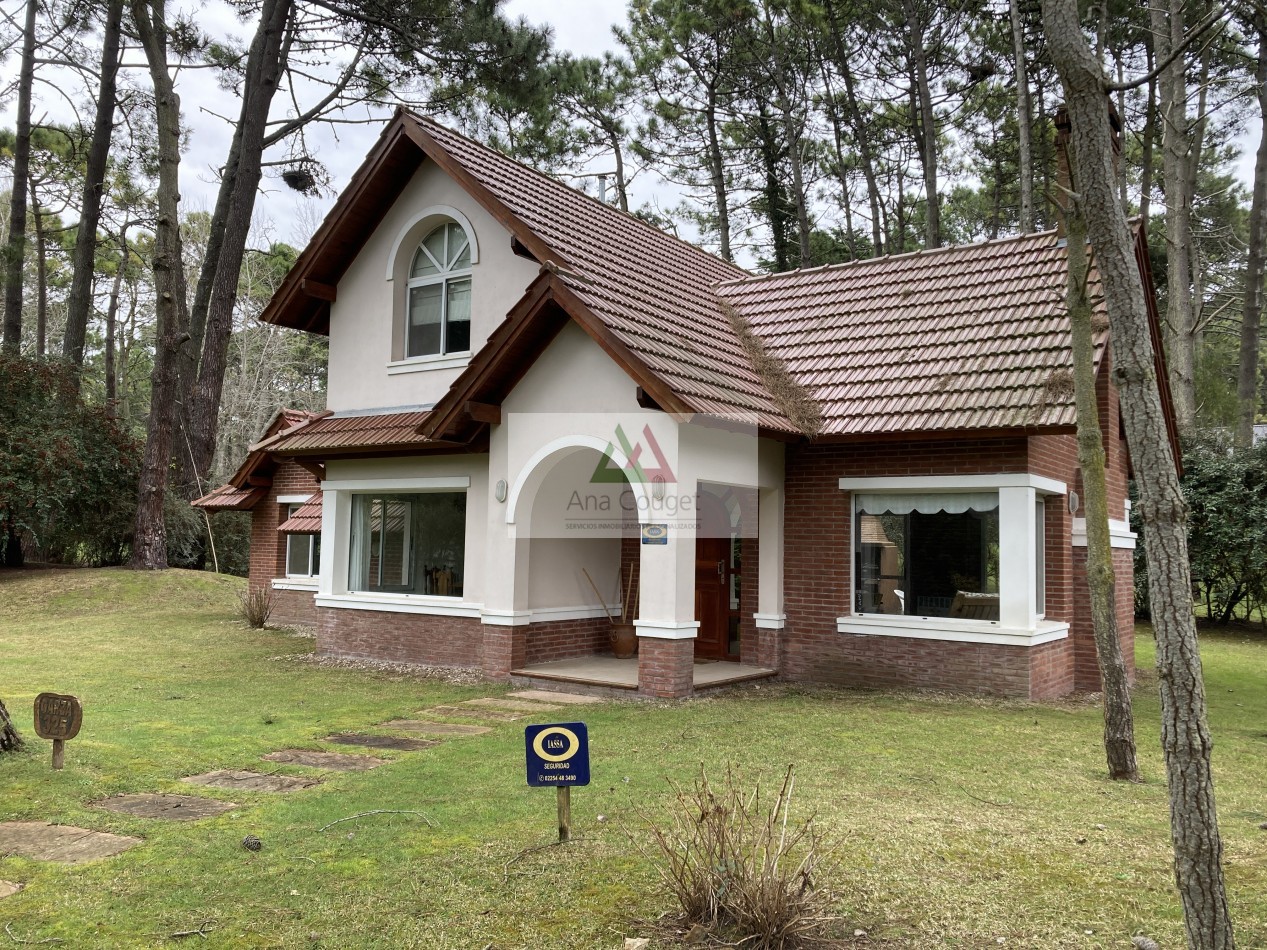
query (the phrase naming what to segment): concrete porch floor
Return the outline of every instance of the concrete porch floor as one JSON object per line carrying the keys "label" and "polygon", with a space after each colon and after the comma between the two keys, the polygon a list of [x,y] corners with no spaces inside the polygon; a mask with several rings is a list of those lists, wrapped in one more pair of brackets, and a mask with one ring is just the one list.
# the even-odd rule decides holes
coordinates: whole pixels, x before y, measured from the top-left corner
{"label": "concrete porch floor", "polygon": [[[618,689],[636,690],[638,686],[638,658],[620,659],[604,655],[592,655],[537,664],[510,671],[512,676],[567,682]],[[693,665],[693,684],[695,689],[703,689],[776,676],[776,670],[725,661],[700,661]]]}

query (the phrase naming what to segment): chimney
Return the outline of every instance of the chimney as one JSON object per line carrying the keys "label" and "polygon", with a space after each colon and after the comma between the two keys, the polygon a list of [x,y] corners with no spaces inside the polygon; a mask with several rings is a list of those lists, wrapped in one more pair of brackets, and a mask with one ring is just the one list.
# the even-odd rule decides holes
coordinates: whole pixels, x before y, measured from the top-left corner
{"label": "chimney", "polygon": [[[1053,120],[1056,132],[1057,184],[1057,193],[1052,199],[1063,209],[1067,190],[1072,192],[1069,155],[1071,132],[1071,122],[1066,106],[1062,104],[1057,107]],[[1111,98],[1106,96],[1112,139],[1114,172],[1120,177],[1122,157],[1122,126],[1121,119]],[[1062,214],[1058,218],[1057,232],[1060,237],[1065,237],[1065,228]]]}

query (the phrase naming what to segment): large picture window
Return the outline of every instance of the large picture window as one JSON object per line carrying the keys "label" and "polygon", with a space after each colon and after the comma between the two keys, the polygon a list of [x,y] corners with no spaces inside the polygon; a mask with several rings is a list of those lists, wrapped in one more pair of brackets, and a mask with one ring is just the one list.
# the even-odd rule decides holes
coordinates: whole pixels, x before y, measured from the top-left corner
{"label": "large picture window", "polygon": [[352,519],[349,591],[395,593],[462,597],[466,514],[466,492],[423,492],[406,494],[354,495],[352,501]]}
{"label": "large picture window", "polygon": [[412,260],[407,288],[407,316],[405,342],[405,358],[469,352],[471,344],[471,248],[465,232],[458,223],[448,222],[430,231],[419,245]]}
{"label": "large picture window", "polygon": [[927,493],[859,494],[855,496],[855,608],[856,612],[999,621],[999,499],[997,491],[961,493]]}

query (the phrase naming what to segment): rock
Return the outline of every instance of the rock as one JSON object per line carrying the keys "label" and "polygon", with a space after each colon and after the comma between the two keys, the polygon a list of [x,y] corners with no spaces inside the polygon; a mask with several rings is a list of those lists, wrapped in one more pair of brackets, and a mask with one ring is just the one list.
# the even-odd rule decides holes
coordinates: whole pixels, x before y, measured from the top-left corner
{"label": "rock", "polygon": [[1135,950],[1160,950],[1160,946],[1153,940],[1146,936],[1138,935],[1133,937],[1131,943]]}
{"label": "rock", "polygon": [[650,944],[650,938],[625,938],[623,950],[646,950]]}
{"label": "rock", "polygon": [[242,842],[242,847],[247,850],[253,852],[259,852],[263,847],[262,842],[259,838],[253,835],[246,835]]}

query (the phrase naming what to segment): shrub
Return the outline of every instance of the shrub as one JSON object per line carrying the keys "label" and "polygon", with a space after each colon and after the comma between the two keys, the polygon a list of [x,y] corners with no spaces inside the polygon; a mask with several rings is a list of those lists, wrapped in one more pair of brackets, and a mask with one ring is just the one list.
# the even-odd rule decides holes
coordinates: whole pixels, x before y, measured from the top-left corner
{"label": "shrub", "polygon": [[692,790],[675,787],[676,803],[666,828],[651,824],[657,870],[680,908],[679,922],[698,937],[701,930],[713,939],[758,950],[811,946],[821,942],[830,920],[827,895],[815,886],[814,876],[824,858],[824,840],[812,817],[798,823],[791,822],[790,809],[795,776],[790,765],[774,798],[764,808],[759,784],[749,792],[740,789],[730,768],[719,788],[712,784],[703,768]]}
{"label": "shrub", "polygon": [[266,626],[275,603],[274,592],[270,586],[256,587],[250,586],[239,594],[240,608],[239,613],[242,619],[253,629],[260,629]]}

